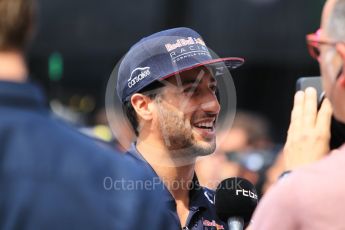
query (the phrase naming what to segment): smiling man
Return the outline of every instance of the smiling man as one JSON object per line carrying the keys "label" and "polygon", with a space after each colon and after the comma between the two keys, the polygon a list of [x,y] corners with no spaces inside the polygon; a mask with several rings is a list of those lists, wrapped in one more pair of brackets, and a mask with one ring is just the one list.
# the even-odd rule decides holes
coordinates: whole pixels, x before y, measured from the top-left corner
{"label": "smiling man", "polygon": [[131,48],[122,61],[118,73],[117,92],[129,120],[137,136],[137,140],[127,154],[139,164],[145,164],[152,175],[152,179],[157,182],[154,189],[164,189],[166,194],[164,200],[168,205],[168,211],[176,226],[169,226],[173,229],[226,229],[226,224],[221,222],[216,216],[213,202],[214,192],[200,186],[194,171],[196,157],[213,153],[216,147],[216,123],[220,110],[220,106],[217,96],[217,80],[214,72],[226,67],[233,69],[244,63],[242,58],[233,58],[213,59],[202,38],[198,33],[188,28],[176,28],[156,33],[141,40]]}

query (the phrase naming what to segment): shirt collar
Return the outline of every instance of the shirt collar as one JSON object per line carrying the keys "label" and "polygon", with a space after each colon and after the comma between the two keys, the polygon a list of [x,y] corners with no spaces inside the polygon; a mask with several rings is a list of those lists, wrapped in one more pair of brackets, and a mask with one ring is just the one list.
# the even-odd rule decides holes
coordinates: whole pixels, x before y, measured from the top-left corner
{"label": "shirt collar", "polygon": [[44,107],[46,102],[44,95],[40,87],[35,84],[30,82],[22,83],[8,82],[4,81],[0,81],[0,106],[5,105],[5,106],[36,107]]}
{"label": "shirt collar", "polygon": [[200,185],[197,177],[195,173],[194,175],[193,182],[193,186],[189,193],[190,199],[190,205],[189,205],[191,209],[197,209],[202,208],[206,209],[209,205],[210,201],[207,199],[211,199],[213,198],[208,198],[206,197],[210,195],[206,193],[208,191],[201,186]]}
{"label": "shirt collar", "polygon": [[139,152],[136,147],[136,143],[134,142],[133,142],[130,147],[130,148],[127,153],[130,154],[130,155],[138,160],[145,162],[147,165],[148,163]]}

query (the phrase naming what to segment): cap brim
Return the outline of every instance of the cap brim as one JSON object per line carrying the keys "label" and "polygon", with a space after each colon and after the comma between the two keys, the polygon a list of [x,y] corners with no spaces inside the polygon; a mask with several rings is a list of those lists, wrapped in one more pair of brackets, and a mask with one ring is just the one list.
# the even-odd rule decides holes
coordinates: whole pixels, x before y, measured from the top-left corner
{"label": "cap brim", "polygon": [[227,58],[222,58],[214,59],[196,64],[185,68],[170,74],[159,79],[160,80],[162,80],[170,77],[182,72],[186,71],[202,66],[206,66],[210,65],[221,64],[225,65],[228,69],[233,70],[243,65],[245,61],[243,58],[235,57],[229,57]]}
{"label": "cap brim", "polygon": [[230,57],[226,58],[222,58],[214,59],[204,63],[199,64],[202,65],[210,65],[220,63],[224,63],[227,68],[231,70],[235,69],[243,65],[245,61],[243,58],[235,57]]}

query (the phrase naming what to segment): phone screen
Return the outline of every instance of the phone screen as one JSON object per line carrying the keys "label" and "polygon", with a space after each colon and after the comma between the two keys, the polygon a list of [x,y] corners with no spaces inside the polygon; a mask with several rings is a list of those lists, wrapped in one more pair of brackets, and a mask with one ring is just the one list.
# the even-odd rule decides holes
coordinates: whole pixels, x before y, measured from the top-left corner
{"label": "phone screen", "polygon": [[297,80],[296,85],[296,91],[301,91],[299,90],[305,91],[308,87],[312,87],[316,89],[318,97],[318,102],[321,102],[323,97],[323,91],[322,86],[321,77],[317,76],[319,77],[302,77]]}

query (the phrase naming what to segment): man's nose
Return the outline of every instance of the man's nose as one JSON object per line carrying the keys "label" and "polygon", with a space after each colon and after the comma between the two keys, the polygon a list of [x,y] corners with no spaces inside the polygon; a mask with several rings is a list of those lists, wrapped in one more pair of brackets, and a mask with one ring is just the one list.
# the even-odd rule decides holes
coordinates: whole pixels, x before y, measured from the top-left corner
{"label": "man's nose", "polygon": [[208,92],[203,98],[203,100],[201,106],[202,110],[209,113],[217,114],[219,113],[221,108],[218,100],[216,96],[213,92]]}

